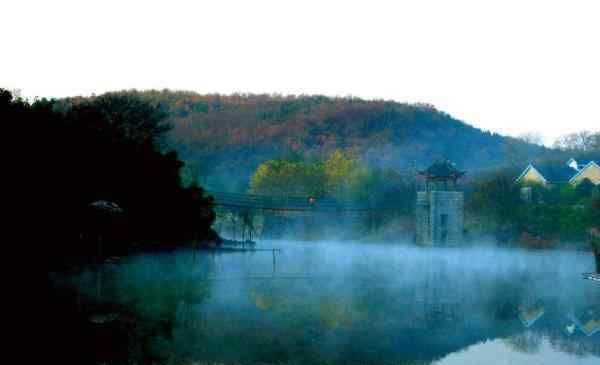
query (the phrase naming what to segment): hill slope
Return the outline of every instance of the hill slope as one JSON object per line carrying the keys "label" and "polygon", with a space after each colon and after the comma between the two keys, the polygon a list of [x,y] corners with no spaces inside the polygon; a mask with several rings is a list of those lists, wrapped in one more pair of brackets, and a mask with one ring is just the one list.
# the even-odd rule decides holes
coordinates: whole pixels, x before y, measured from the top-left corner
{"label": "hill slope", "polygon": [[379,100],[364,100],[356,98],[332,98],[320,96],[228,95],[202,95],[195,92],[165,91],[122,91],[161,105],[168,112],[173,128],[168,141],[181,155],[184,160],[192,162],[201,173],[201,182],[209,188],[221,190],[243,190],[249,176],[261,162],[293,153],[307,158],[323,156],[338,148],[354,152],[370,164],[394,168],[400,171],[412,171],[415,165],[422,167],[437,158],[449,158],[466,170],[473,171],[514,160],[538,158],[551,153],[547,149],[525,143],[515,139],[480,130],[428,105],[408,104]]}

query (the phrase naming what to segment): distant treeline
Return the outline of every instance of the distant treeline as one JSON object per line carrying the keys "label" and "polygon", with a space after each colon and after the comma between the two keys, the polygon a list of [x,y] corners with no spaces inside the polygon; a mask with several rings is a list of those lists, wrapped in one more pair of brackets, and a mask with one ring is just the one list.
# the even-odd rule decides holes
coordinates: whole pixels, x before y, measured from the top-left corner
{"label": "distant treeline", "polygon": [[[22,203],[30,230],[40,242],[29,242],[40,246],[51,260],[71,256],[95,254],[95,241],[98,236],[104,236],[107,253],[125,250],[132,242],[149,241],[175,242],[188,239],[205,240],[215,238],[211,228],[214,217],[212,202],[197,184],[182,185],[181,172],[184,165],[176,152],[165,148],[163,141],[165,132],[169,130],[165,112],[159,107],[134,95],[118,94],[107,94],[97,97],[59,102],[43,99],[30,102],[14,97],[9,91],[0,89],[0,119],[5,123],[18,126],[17,138],[27,195]],[[118,210],[91,204],[100,201],[115,203],[122,212]],[[109,243],[118,245],[112,248]]]}
{"label": "distant treeline", "polygon": [[200,176],[201,181],[212,189],[243,192],[248,188],[249,177],[261,163],[293,153],[301,154],[305,158],[326,159],[334,150],[340,150],[358,157],[370,166],[395,169],[401,172],[426,167],[435,159],[448,158],[471,172],[512,161],[520,161],[542,157],[552,153],[549,149],[518,139],[502,136],[475,128],[427,104],[410,104],[381,100],[365,100],[353,97],[293,96],[242,94],[224,95],[215,94],[205,95],[190,92],[165,90],[161,91],[123,91],[118,95],[138,97],[162,107],[173,127],[167,142],[193,167],[191,174]]}
{"label": "distant treeline", "polygon": [[546,186],[528,184],[531,189],[531,201],[525,202],[520,198],[522,185],[515,183],[516,179],[531,161],[536,166],[563,166],[570,157],[580,161],[600,161],[600,131],[583,131],[561,136],[554,145],[555,149],[552,154],[532,160],[524,160],[506,165],[500,168],[488,169],[479,174],[478,178],[467,183],[467,211],[469,228],[474,232],[492,234],[504,241],[518,241],[536,246],[548,246],[558,243],[589,241],[588,235],[591,228],[600,228],[600,188],[587,179],[576,185],[568,183],[550,184]]}
{"label": "distant treeline", "polygon": [[[391,239],[408,236],[414,229],[414,205],[417,190],[423,189],[423,182],[411,175],[402,175],[392,169],[371,168],[359,159],[337,150],[325,159],[306,160],[297,155],[267,161],[259,166],[250,179],[250,193],[261,195],[315,197],[317,202],[322,197],[336,200],[342,205],[348,204],[368,209],[352,219],[343,216],[311,218],[273,212],[264,212],[265,226],[267,230],[276,228],[274,232],[264,232],[268,235],[277,232],[286,236],[296,231],[318,237],[334,227],[341,237],[358,238]],[[520,170],[510,167],[495,170],[495,175],[486,175],[460,183],[458,188],[465,191],[466,215],[466,229],[470,238],[492,237],[503,243],[512,242],[537,247],[549,247],[560,243],[587,242],[590,228],[600,227],[600,189],[587,179],[575,186],[568,184],[545,186],[532,186],[532,200],[528,202],[522,200],[521,185],[514,182]]]}
{"label": "distant treeline", "polygon": [[474,236],[493,236],[503,242],[517,242],[535,247],[549,247],[561,243],[585,242],[589,240],[589,229],[600,226],[600,187],[594,185],[587,179],[575,186],[567,183],[549,186],[534,185],[531,192],[532,200],[528,202],[521,199],[521,185],[515,183],[515,175],[513,170],[498,171],[495,176],[471,183],[467,188],[466,203],[467,227]]}
{"label": "distant treeline", "polygon": [[[273,228],[281,234],[291,236],[298,232],[303,239],[311,236],[322,239],[325,232],[336,233],[337,237],[360,238],[378,234],[381,228],[401,218],[413,222],[412,214],[414,205],[416,184],[413,176],[402,175],[390,168],[370,167],[360,159],[340,150],[336,150],[324,159],[316,158],[308,159],[299,154],[293,154],[277,159],[267,161],[258,166],[250,180],[249,193],[258,195],[313,198],[317,207],[323,198],[339,207],[341,211],[332,216],[326,216],[310,213],[298,217],[294,214],[273,212],[263,212],[265,223],[264,235],[274,235]],[[352,213],[352,209],[361,211]],[[294,230],[293,225],[300,226]]]}

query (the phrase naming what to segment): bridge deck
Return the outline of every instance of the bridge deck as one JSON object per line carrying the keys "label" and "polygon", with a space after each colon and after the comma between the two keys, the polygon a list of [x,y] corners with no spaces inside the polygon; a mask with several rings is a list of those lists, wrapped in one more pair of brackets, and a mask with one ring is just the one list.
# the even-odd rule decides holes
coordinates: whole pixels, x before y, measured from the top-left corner
{"label": "bridge deck", "polygon": [[287,211],[333,212],[354,212],[380,210],[389,210],[392,208],[380,207],[369,207],[368,204],[358,204],[354,202],[343,202],[332,198],[326,197],[316,199],[311,203],[308,197],[278,196],[272,196],[219,192],[211,191],[207,191],[207,194],[214,197],[214,205],[239,210],[249,209],[264,210]]}

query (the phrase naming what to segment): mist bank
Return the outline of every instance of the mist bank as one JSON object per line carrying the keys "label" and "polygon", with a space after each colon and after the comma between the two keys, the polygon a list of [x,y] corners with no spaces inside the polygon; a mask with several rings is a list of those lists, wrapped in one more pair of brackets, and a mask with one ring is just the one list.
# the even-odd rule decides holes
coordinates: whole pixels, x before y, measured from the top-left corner
{"label": "mist bank", "polygon": [[[118,330],[121,337],[104,340],[84,356],[124,361],[151,361],[155,363],[183,363],[190,361],[225,363],[345,364],[358,362],[367,364],[412,363],[428,364],[475,345],[491,340],[501,341],[509,352],[543,356],[543,339],[549,340],[553,351],[570,356],[600,357],[598,334],[589,336],[572,323],[589,324],[590,329],[600,318],[600,294],[595,283],[583,280],[580,273],[593,270],[594,264],[592,255],[568,251],[535,251],[491,247],[453,248],[421,248],[399,242],[395,245],[335,241],[301,242],[265,240],[261,247],[277,247],[282,249],[273,259],[272,254],[244,253],[206,255],[189,251],[136,255],[119,264],[106,265],[99,270],[87,270],[76,276],[53,276],[56,287],[72,289],[70,301],[83,303],[81,313],[84,323],[96,332],[85,332],[82,343],[99,331]],[[483,353],[477,363],[491,363],[495,354]]]}
{"label": "mist bank", "polygon": [[[373,167],[351,154],[337,150],[324,159],[307,159],[297,155],[265,162],[256,169],[249,182],[249,192],[255,205],[263,199],[282,202],[282,209],[239,209],[217,208],[216,230],[230,238],[274,238],[316,240],[329,239],[394,241],[415,239],[415,207],[417,191],[427,191],[425,181],[414,172],[402,174],[392,169]],[[600,225],[600,188],[586,179],[577,185],[561,184],[527,186],[533,198],[528,200],[523,199],[522,190],[526,185],[514,182],[519,170],[509,168],[496,170],[494,174],[466,179],[453,188],[464,193],[464,244],[475,244],[483,238],[491,239],[500,244],[540,248],[568,247],[588,250],[592,248],[592,234]],[[285,210],[285,199],[301,202],[311,201],[302,212]]]}

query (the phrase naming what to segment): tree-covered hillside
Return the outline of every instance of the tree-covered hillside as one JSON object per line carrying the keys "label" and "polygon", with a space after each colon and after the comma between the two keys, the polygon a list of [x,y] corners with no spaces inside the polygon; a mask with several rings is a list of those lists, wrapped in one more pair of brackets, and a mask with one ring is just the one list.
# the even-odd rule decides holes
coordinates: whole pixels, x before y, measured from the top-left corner
{"label": "tree-covered hillside", "polygon": [[53,100],[40,99],[30,103],[0,88],[0,119],[17,127],[17,136],[20,142],[20,183],[25,186],[22,200],[19,204],[26,217],[24,221],[30,228],[25,234],[29,243],[22,248],[37,250],[41,258],[53,269],[64,268],[81,261],[98,260],[143,248],[153,249],[158,242],[173,247],[193,240],[209,242],[219,241],[211,227],[215,217],[212,201],[197,184],[183,184],[180,171],[185,166],[175,151],[165,149],[159,143],[169,129],[163,111],[138,97],[111,93],[69,104]]}
{"label": "tree-covered hillside", "polygon": [[202,95],[195,92],[165,91],[122,91],[126,94],[134,94],[159,105],[166,111],[173,126],[168,141],[193,168],[188,171],[200,177],[201,182],[210,189],[246,190],[249,178],[259,164],[267,160],[292,154],[301,154],[305,158],[320,158],[338,149],[354,154],[368,164],[409,172],[438,158],[449,158],[470,172],[506,162],[541,157],[549,150],[519,140],[480,130],[428,105],[422,104],[409,104],[380,100],[365,100],[349,97],[254,95],[239,94],[229,95]]}

